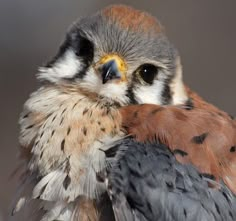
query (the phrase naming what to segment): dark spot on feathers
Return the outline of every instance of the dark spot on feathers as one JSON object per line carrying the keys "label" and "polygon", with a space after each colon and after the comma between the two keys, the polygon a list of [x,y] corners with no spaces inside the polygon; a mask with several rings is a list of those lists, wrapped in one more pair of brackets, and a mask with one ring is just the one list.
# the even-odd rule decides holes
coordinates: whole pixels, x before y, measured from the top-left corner
{"label": "dark spot on feathers", "polygon": [[71,129],[69,126],[67,130],[67,135],[71,134],[70,133]]}
{"label": "dark spot on feathers", "polygon": [[28,117],[29,115],[29,113],[25,114],[22,118],[24,119]]}
{"label": "dark spot on feathers", "polygon": [[45,190],[47,186],[46,184],[41,190],[39,196],[36,198],[39,199],[41,198],[41,196]]}
{"label": "dark spot on feathers", "polygon": [[32,125],[30,125],[24,129],[30,129],[34,127],[33,123]]}
{"label": "dark spot on feathers", "polygon": [[156,114],[156,113],[161,111],[165,109],[162,107],[158,108],[157,108],[151,111],[151,114],[154,114],[152,115]]}
{"label": "dark spot on feathers", "polygon": [[62,116],[64,114],[67,108],[64,108],[64,109],[61,114]]}
{"label": "dark spot on feathers", "polygon": [[101,122],[100,121],[96,122],[99,124],[97,125],[101,125]]}
{"label": "dark spot on feathers", "polygon": [[40,155],[40,158],[41,160],[44,152],[42,151]]}
{"label": "dark spot on feathers", "polygon": [[108,159],[109,158],[115,157],[116,154],[119,148],[119,145],[116,145],[112,147],[104,151],[105,150],[99,149],[99,150],[103,151]]}
{"label": "dark spot on feathers", "polygon": [[139,169],[141,169],[141,163],[139,161],[138,164]]}
{"label": "dark spot on feathers", "polygon": [[55,115],[52,120],[53,123],[56,118],[56,115]]}
{"label": "dark spot on feathers", "polygon": [[40,136],[41,139],[44,133],[43,131]]}
{"label": "dark spot on feathers", "polygon": [[216,211],[217,209],[218,214],[222,214],[220,212],[219,206],[215,203]]}
{"label": "dark spot on feathers", "polygon": [[190,98],[186,101],[184,109],[188,110],[192,110],[194,107],[194,106],[193,102],[191,98]]}
{"label": "dark spot on feathers", "polygon": [[185,208],[183,211],[184,212],[184,216],[187,217],[187,213]]}
{"label": "dark spot on feathers", "polygon": [[187,121],[188,117],[184,114],[183,113],[178,111],[174,111],[173,113],[176,119],[183,121]]}
{"label": "dark spot on feathers", "polygon": [[84,127],[82,129],[84,135],[86,136],[87,134],[87,129],[88,128]]}
{"label": "dark spot on feathers", "polygon": [[135,119],[138,115],[138,111],[135,111],[133,115]]}
{"label": "dark spot on feathers", "polygon": [[69,160],[69,157],[66,162],[65,172],[68,174],[70,173],[71,167]]}
{"label": "dark spot on feathers", "polygon": [[150,212],[152,212],[152,208],[150,202],[147,202],[147,206]]}
{"label": "dark spot on feathers", "polygon": [[45,128],[47,125],[48,124],[44,123],[42,128],[45,129]]}
{"label": "dark spot on feathers", "polygon": [[78,103],[75,103],[72,108],[72,110],[75,108]]}
{"label": "dark spot on feathers", "polygon": [[63,116],[60,122],[60,124],[61,126],[64,120],[64,117]]}
{"label": "dark spot on feathers", "polygon": [[174,155],[181,155],[183,157],[188,155],[188,153],[180,149],[174,149],[173,152]]}
{"label": "dark spot on feathers", "polygon": [[236,150],[236,146],[233,146],[230,148],[230,152],[235,152]]}
{"label": "dark spot on feathers", "polygon": [[51,136],[52,138],[55,132],[55,130],[53,130],[51,134]]}
{"label": "dark spot on feathers", "polygon": [[215,176],[211,174],[205,173],[201,173],[201,176],[212,180],[215,180]]}
{"label": "dark spot on feathers", "polygon": [[35,146],[37,146],[39,142],[38,140],[35,144]]}
{"label": "dark spot on feathers", "polygon": [[104,172],[100,171],[101,172],[97,172],[96,175],[96,180],[99,182],[104,182],[105,180],[105,176]]}
{"label": "dark spot on feathers", "polygon": [[202,144],[208,135],[208,133],[204,133],[198,136],[194,136],[192,139],[192,143],[193,142],[197,144]]}
{"label": "dark spot on feathers", "polygon": [[61,143],[61,149],[64,153],[65,143],[65,139],[63,139]]}
{"label": "dark spot on feathers", "polygon": [[172,182],[170,180],[169,182],[167,181],[165,182],[168,188],[173,189],[174,186]]}
{"label": "dark spot on feathers", "polygon": [[130,187],[136,194],[137,192],[136,186],[132,183],[134,182],[130,182]]}
{"label": "dark spot on feathers", "polygon": [[85,108],[82,114],[84,115],[88,112],[88,108]]}
{"label": "dark spot on feathers", "polygon": [[229,198],[225,192],[222,192],[223,196],[224,196],[228,203],[230,203],[230,199]]}
{"label": "dark spot on feathers", "polygon": [[63,182],[63,186],[66,191],[71,182],[71,179],[69,175],[67,175],[64,180]]}
{"label": "dark spot on feathers", "polygon": [[222,117],[224,117],[224,114],[220,112],[218,112],[218,115]]}
{"label": "dark spot on feathers", "polygon": [[107,130],[105,128],[101,128],[101,131],[105,132]]}

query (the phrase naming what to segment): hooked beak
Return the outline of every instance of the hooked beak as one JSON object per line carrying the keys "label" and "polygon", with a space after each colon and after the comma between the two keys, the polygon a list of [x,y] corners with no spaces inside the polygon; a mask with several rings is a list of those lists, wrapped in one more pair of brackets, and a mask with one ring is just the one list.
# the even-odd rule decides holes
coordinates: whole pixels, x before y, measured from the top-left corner
{"label": "hooked beak", "polygon": [[127,71],[126,65],[123,59],[119,56],[114,54],[115,55],[107,55],[102,58],[101,59],[96,65],[95,68],[99,74],[101,74],[103,84],[104,84],[109,81],[115,79],[119,81],[117,82],[126,81],[126,69]]}

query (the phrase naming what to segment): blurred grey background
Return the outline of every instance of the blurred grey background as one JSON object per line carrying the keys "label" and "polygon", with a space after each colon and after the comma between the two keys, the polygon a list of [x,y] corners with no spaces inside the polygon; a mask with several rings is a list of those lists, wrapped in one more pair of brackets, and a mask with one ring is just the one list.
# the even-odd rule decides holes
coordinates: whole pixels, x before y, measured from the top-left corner
{"label": "blurred grey background", "polygon": [[150,1],[146,0],[114,1],[102,0],[98,1],[86,0],[49,0],[45,1],[33,0],[0,0],[0,119],[0,210],[0,218],[6,216],[7,210],[17,182],[9,178],[9,174],[16,166],[16,157],[18,145],[17,138],[18,129],[17,120],[23,104],[28,96],[36,87],[35,75],[37,68],[55,53],[69,24],[78,17],[88,15],[111,3],[124,3],[149,12],[158,18],[165,27],[169,38],[179,50],[182,57],[185,82],[209,101],[218,106],[232,115],[236,115],[235,88],[236,70],[236,1],[230,0],[226,1],[218,0],[181,0],[177,1],[165,0]]}

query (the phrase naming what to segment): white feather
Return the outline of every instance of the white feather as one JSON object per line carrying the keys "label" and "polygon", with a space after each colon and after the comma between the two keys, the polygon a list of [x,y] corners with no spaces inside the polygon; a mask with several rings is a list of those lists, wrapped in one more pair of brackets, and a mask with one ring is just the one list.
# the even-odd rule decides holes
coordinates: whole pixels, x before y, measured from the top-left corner
{"label": "white feather", "polygon": [[163,90],[164,86],[164,82],[156,80],[155,80],[152,85],[147,85],[145,86],[143,85],[134,89],[135,98],[137,99],[138,103],[148,103],[157,104],[161,104],[162,99],[161,98],[161,94]]}
{"label": "white feather", "polygon": [[45,79],[55,83],[59,81],[64,78],[71,78],[75,76],[82,68],[83,63],[79,61],[78,57],[77,57],[73,51],[74,50],[67,50],[63,56],[52,66],[54,67],[45,68],[43,67],[39,69],[38,79]]}
{"label": "white feather", "polygon": [[123,105],[128,103],[130,99],[126,96],[127,86],[127,82],[123,81],[124,82],[115,82],[117,81],[116,79],[108,82],[105,84],[102,83],[102,77],[100,76],[96,73],[95,72],[93,68],[90,68],[87,72],[87,73],[81,82],[79,82],[79,85],[85,89],[98,94],[99,95],[123,104]]}

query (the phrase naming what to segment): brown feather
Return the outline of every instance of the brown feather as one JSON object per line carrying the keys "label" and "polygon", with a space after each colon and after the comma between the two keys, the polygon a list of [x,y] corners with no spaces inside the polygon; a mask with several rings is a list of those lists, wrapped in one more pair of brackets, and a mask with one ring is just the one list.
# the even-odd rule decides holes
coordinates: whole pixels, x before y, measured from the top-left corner
{"label": "brown feather", "polygon": [[75,220],[84,221],[98,221],[99,219],[99,215],[97,210],[95,201],[93,200],[88,199],[84,197],[81,197],[79,205],[77,209],[76,208],[76,213],[74,218]]}
{"label": "brown feather", "polygon": [[102,14],[116,22],[123,28],[126,29],[130,29],[134,31],[154,32],[156,33],[163,32],[163,28],[159,22],[152,16],[142,11],[137,10],[123,5],[115,5],[105,8],[102,12]]}
{"label": "brown feather", "polygon": [[216,180],[222,179],[235,194],[236,192],[236,127],[235,121],[230,118],[228,114],[220,110],[214,106],[206,102],[195,93],[191,91],[187,87],[188,95],[192,100],[193,108],[190,109],[185,106],[162,106],[149,104],[128,106],[120,109],[123,120],[123,127],[139,141],[149,142],[158,141],[168,145],[181,163],[193,163],[202,173],[212,175],[214,176]]}

